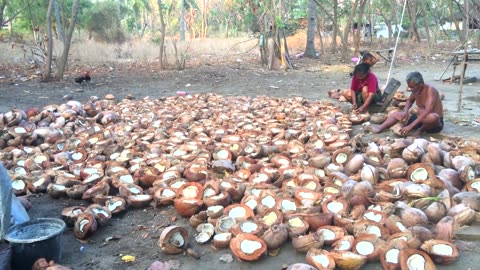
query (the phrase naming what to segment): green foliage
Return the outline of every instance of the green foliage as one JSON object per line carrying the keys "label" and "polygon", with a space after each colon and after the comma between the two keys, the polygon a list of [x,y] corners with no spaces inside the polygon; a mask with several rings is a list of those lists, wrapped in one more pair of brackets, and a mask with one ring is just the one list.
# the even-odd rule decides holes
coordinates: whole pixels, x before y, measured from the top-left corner
{"label": "green foliage", "polygon": [[113,43],[124,43],[127,39],[126,33],[124,32],[120,26],[121,25],[120,18],[120,8],[116,2],[112,1],[106,1],[95,4],[87,13],[86,22],[86,26],[87,30],[91,33],[96,40],[104,42]]}

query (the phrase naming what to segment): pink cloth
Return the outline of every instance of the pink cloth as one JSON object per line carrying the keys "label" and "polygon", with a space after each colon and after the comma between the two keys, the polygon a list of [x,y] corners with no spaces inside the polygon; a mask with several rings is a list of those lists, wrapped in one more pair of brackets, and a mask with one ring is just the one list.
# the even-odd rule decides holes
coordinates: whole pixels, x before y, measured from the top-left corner
{"label": "pink cloth", "polygon": [[352,77],[351,85],[350,89],[356,92],[359,92],[365,86],[369,87],[368,88],[368,92],[371,93],[376,93],[376,92],[378,88],[378,82],[377,78],[374,74],[370,72],[364,80],[360,80],[355,76]]}

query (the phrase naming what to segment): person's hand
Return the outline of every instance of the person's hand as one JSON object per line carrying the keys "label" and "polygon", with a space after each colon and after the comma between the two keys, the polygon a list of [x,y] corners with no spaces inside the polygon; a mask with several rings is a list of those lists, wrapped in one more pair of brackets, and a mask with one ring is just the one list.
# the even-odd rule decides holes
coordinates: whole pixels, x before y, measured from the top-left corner
{"label": "person's hand", "polygon": [[353,110],[356,110],[357,108],[357,103],[355,102],[351,104],[353,105],[352,106]]}
{"label": "person's hand", "polygon": [[406,126],[401,129],[400,130],[400,134],[405,135],[406,135],[412,130],[413,126],[409,125],[407,126]]}
{"label": "person's hand", "polygon": [[366,107],[362,106],[354,111],[357,113],[363,113],[366,109]]}
{"label": "person's hand", "polygon": [[405,125],[406,124],[408,120],[410,115],[409,115],[408,111],[406,114],[405,112],[404,118],[403,116],[400,120],[401,123]]}

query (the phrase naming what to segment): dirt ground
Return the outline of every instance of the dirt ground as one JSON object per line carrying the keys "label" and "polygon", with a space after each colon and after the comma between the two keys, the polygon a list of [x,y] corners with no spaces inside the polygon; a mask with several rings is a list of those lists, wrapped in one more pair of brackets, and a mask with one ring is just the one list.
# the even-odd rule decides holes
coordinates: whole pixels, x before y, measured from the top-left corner
{"label": "dirt ground", "polygon": [[[314,100],[328,99],[327,90],[335,88],[344,88],[349,86],[349,74],[353,65],[334,65],[334,61],[328,61],[303,59],[293,60],[296,69],[285,72],[264,70],[259,64],[240,59],[232,59],[218,64],[217,59],[203,59],[201,66],[180,71],[158,71],[154,66],[143,64],[88,66],[76,66],[63,82],[47,83],[39,83],[37,78],[30,76],[32,71],[25,72],[5,65],[0,70],[0,112],[4,112],[14,107],[24,109],[31,106],[40,107],[53,103],[60,104],[64,95],[71,95],[80,102],[84,102],[91,96],[103,97],[106,93],[112,93],[119,99],[131,94],[138,98],[149,96],[153,98],[175,95],[178,90],[190,93],[216,92],[225,95],[240,95],[255,96],[260,95],[282,97],[301,96]],[[179,269],[280,269],[285,265],[305,261],[304,254],[298,254],[292,248],[290,243],[285,244],[278,256],[265,258],[254,263],[242,262],[235,259],[230,263],[221,262],[219,258],[225,254],[230,254],[229,250],[215,250],[210,245],[200,246],[194,242],[194,232],[186,219],[177,216],[175,223],[172,218],[176,216],[172,207],[158,209],[148,208],[140,210],[130,210],[120,216],[115,217],[86,241],[80,241],[74,238],[72,230],[68,228],[63,237],[63,255],[61,263],[74,269],[137,269],[146,269],[152,262],[173,260],[172,263],[181,265]],[[425,80],[438,88],[445,96],[444,102],[446,125],[444,130],[439,136],[456,136],[466,138],[477,138],[480,130],[480,82],[464,85],[461,112],[457,112],[459,84],[446,84],[437,80],[448,63],[446,57],[439,56],[427,59],[413,58],[402,58],[397,61],[397,67],[393,68],[390,76],[402,82],[401,89],[405,89],[404,78],[408,72],[416,70],[424,74]],[[161,252],[157,242],[162,228],[173,223],[186,226],[189,230],[192,246],[201,253],[201,258],[197,260],[187,255],[168,256]],[[54,200],[47,195],[31,196],[33,206],[30,212],[31,217],[60,217],[61,211],[64,207],[85,204],[85,202],[64,199]],[[480,263],[480,259],[477,255],[480,249],[478,247],[470,251],[461,251],[461,258],[452,266],[442,266],[438,269],[475,269]],[[74,70],[79,70],[92,69],[92,81],[89,85],[79,86],[73,82]],[[385,84],[390,68],[380,61],[374,68],[381,85]],[[480,78],[480,70],[472,65],[467,72],[467,76]],[[132,255],[136,257],[135,262],[125,263],[121,261],[122,255]],[[368,264],[363,269],[381,269],[380,264]],[[378,136],[393,136],[388,131]],[[338,104],[347,110],[349,106],[345,104]],[[450,69],[446,75],[452,74]]]}

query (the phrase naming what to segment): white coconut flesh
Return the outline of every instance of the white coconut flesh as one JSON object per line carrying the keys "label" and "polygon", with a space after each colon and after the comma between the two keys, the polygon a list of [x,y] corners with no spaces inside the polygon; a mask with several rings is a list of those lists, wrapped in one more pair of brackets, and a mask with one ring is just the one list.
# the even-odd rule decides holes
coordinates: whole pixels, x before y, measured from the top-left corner
{"label": "white coconut flesh", "polygon": [[235,224],[236,224],[235,220],[232,218],[226,217],[228,218],[224,218],[217,222],[220,222],[219,228],[223,231],[227,231]]}
{"label": "white coconut flesh", "polygon": [[38,155],[34,157],[34,162],[38,164],[42,163],[43,162],[48,160],[49,158],[46,156],[42,155]]}
{"label": "white coconut flesh", "polygon": [[391,249],[387,251],[384,256],[385,256],[385,258],[386,262],[394,264],[398,264],[399,255],[400,251],[399,249]]}
{"label": "white coconut flesh", "polygon": [[382,220],[383,216],[380,214],[378,214],[373,212],[369,212],[365,214],[364,213],[364,218],[365,218],[372,221],[376,222],[380,222]]}
{"label": "white coconut flesh", "polygon": [[247,221],[249,222],[243,222],[240,227],[242,231],[246,233],[250,233],[256,231],[258,227],[258,225],[256,223]]}
{"label": "white coconut flesh", "polygon": [[368,226],[366,230],[367,232],[367,233],[376,235],[380,237],[382,236],[381,233],[381,231],[379,227],[374,225],[370,225],[372,226]]}
{"label": "white coconut flesh", "polygon": [[76,152],[71,155],[71,156],[73,160],[78,160],[82,159],[83,155],[83,154],[79,152]]}
{"label": "white coconut flesh", "polygon": [[450,245],[444,244],[434,244],[432,247],[431,252],[438,255],[446,256],[450,256],[452,255],[454,250],[453,249]]}
{"label": "white coconut flesh", "polygon": [[15,170],[15,174],[22,175],[28,174],[27,173],[26,171],[25,168],[21,167],[16,167]]}
{"label": "white coconut flesh", "polygon": [[336,157],[336,162],[339,163],[345,163],[348,159],[348,155],[344,153],[339,153]]}
{"label": "white coconut flesh", "polygon": [[424,257],[418,254],[414,254],[410,256],[409,256],[407,260],[407,265],[409,270],[424,270],[426,261]]}
{"label": "white coconut flesh", "polygon": [[410,176],[412,180],[412,181],[423,180],[427,180],[428,178],[428,172],[425,168],[421,167],[416,169],[411,173],[411,175]]}
{"label": "white coconut flesh", "polygon": [[126,169],[122,167],[113,167],[111,170],[112,173],[116,173],[122,171],[123,171]]}
{"label": "white coconut flesh", "polygon": [[173,183],[171,186],[171,188],[177,189],[179,188],[184,184],[186,183],[182,181],[180,181]]}
{"label": "white coconut flesh", "polygon": [[269,179],[268,175],[264,174],[258,174],[253,180],[252,182],[255,183],[260,183],[268,181]]}
{"label": "white coconut flesh", "polygon": [[207,232],[202,232],[198,234],[195,238],[198,243],[205,243],[209,241],[212,235],[211,233]]}
{"label": "white coconut flesh", "polygon": [[317,184],[315,182],[311,181],[309,182],[305,185],[303,186],[306,188],[311,190],[315,190],[317,188]]}
{"label": "white coconut flesh", "polygon": [[321,178],[321,177],[325,177],[326,175],[325,171],[322,169],[319,169],[315,170],[315,175],[316,175]]}
{"label": "white coconut flesh", "polygon": [[188,153],[187,151],[179,149],[178,149],[174,151],[172,155],[176,157],[179,157],[184,155]]}
{"label": "white coconut flesh", "polygon": [[234,219],[238,218],[242,218],[245,217],[246,213],[246,210],[242,207],[234,207],[229,211],[228,216],[234,218]]}
{"label": "white coconut flesh", "polygon": [[198,188],[195,186],[189,186],[182,190],[182,191],[183,196],[186,198],[196,198],[199,192]]}
{"label": "white coconut flesh", "polygon": [[346,240],[341,240],[339,243],[339,247],[338,245],[337,250],[343,251],[347,251],[350,250],[351,246],[351,245],[350,241]]}
{"label": "white coconut flesh", "polygon": [[210,197],[215,195],[215,189],[211,188],[207,188],[203,190],[203,197],[206,198]]}
{"label": "white coconut flesh", "polygon": [[[53,187],[53,189],[58,191],[62,191],[66,189],[66,187],[62,185],[54,184]],[[12,186],[13,188],[13,183]]]}
{"label": "white coconut flesh", "polygon": [[276,204],[276,203],[275,199],[271,196],[265,196],[261,201],[262,205],[264,205],[270,208],[273,208]]}
{"label": "white coconut flesh", "polygon": [[140,190],[138,188],[134,187],[130,187],[129,190],[132,194],[140,194]]}
{"label": "white coconut flesh", "polygon": [[26,185],[24,181],[20,180],[16,180],[11,183],[13,184],[11,184],[13,189],[20,190],[24,189]]}
{"label": "white coconut flesh", "polygon": [[261,243],[257,241],[247,240],[243,240],[240,245],[240,248],[243,253],[248,254],[252,254],[256,252],[258,250],[262,248],[262,244]]}
{"label": "white coconut flesh", "polygon": [[14,132],[18,134],[22,134],[27,133],[26,129],[22,127],[15,127],[14,130]]}
{"label": "white coconut flesh", "polygon": [[335,194],[339,193],[339,190],[333,187],[326,187],[324,190],[325,193]]}
{"label": "white coconut flesh", "polygon": [[251,193],[255,196],[258,197],[260,197],[260,194],[262,190],[260,189],[252,189]]}
{"label": "white coconut flesh", "polygon": [[93,181],[100,178],[100,175],[96,173],[92,174],[90,174],[90,176],[85,179],[84,182],[88,182],[87,183],[91,181]]}
{"label": "white coconut flesh", "polygon": [[369,155],[368,158],[369,159],[372,161],[376,162],[380,162],[380,159],[375,155]]}
{"label": "white coconut flesh", "polygon": [[475,172],[471,167],[467,167],[467,173],[466,171],[467,180],[471,180],[470,181],[474,179],[476,175],[475,176]]}
{"label": "white coconut flesh", "polygon": [[313,193],[305,192],[299,192],[299,196],[305,199],[314,199],[314,197],[315,197]]}
{"label": "white coconut flesh", "polygon": [[136,194],[138,195],[134,195],[134,199],[137,201],[143,201],[147,200],[151,198],[151,196],[147,194]]}
{"label": "white coconut flesh", "polygon": [[258,203],[255,199],[252,199],[248,200],[246,203],[245,201],[245,205],[246,205],[253,210],[254,209],[255,209],[258,204]]}
{"label": "white coconut flesh", "polygon": [[278,163],[282,166],[282,165],[286,165],[286,166],[290,164],[290,161],[287,159],[282,159],[284,158],[280,159],[279,159]]}
{"label": "white coconut flesh", "polygon": [[289,200],[282,200],[281,203],[281,208],[284,210],[288,211],[293,210],[294,212],[297,208],[296,204],[294,204],[296,203]]}
{"label": "white coconut flesh", "polygon": [[210,212],[217,213],[223,210],[224,208],[223,206],[219,205],[213,205],[215,206],[211,206],[207,208],[207,211]]}
{"label": "white coconut flesh", "polygon": [[340,167],[332,163],[328,165],[327,164],[327,169],[331,171],[339,171],[339,169]]}
{"label": "white coconut flesh", "polygon": [[300,227],[304,226],[304,223],[300,218],[296,217],[294,218],[293,218],[288,221],[289,225],[289,226],[294,227]]}
{"label": "white coconut flesh", "polygon": [[474,182],[471,184],[471,188],[476,189],[474,190],[480,191],[480,181],[476,181],[478,182]]}
{"label": "white coconut flesh", "polygon": [[124,175],[123,175],[119,177],[119,180],[124,183],[134,183],[134,180],[132,176],[128,174]]}
{"label": "white coconut flesh", "polygon": [[[396,227],[401,231],[404,232],[408,229],[400,222],[395,222]],[[404,240],[407,241],[407,239]]]}
{"label": "white coconut flesh", "polygon": [[274,224],[277,219],[278,218],[276,213],[272,211],[273,212],[270,212],[262,218],[263,222],[268,226],[272,225],[273,224]]}
{"label": "white coconut flesh", "polygon": [[329,266],[329,260],[327,256],[325,255],[315,255],[317,256],[313,256],[313,260],[319,263],[324,267],[325,267],[325,268]]}
{"label": "white coconut flesh", "polygon": [[221,234],[217,234],[214,236],[214,240],[222,241],[226,241],[227,240],[231,237],[231,233],[219,233]]}
{"label": "white coconut flesh", "polygon": [[80,221],[79,229],[81,233],[82,231],[83,233],[83,230],[85,226],[86,225],[90,222],[89,221],[88,219],[84,219]]}
{"label": "white coconut flesh", "polygon": [[116,209],[121,206],[122,206],[123,202],[122,204],[122,201],[116,201],[108,203],[108,206],[107,207],[109,211],[112,211]]}
{"label": "white coconut flesh", "polygon": [[168,242],[173,245],[177,247],[182,247],[184,245],[185,241],[181,233],[179,232],[174,232],[170,238],[169,238]]}
{"label": "white coconut flesh", "polygon": [[332,213],[336,214],[342,211],[344,207],[344,206],[341,202],[335,201],[333,201],[329,203],[328,202],[327,207],[328,211]]}
{"label": "white coconut flesh", "polygon": [[227,150],[221,150],[217,152],[217,155],[219,159],[228,159],[229,153]]}
{"label": "white coconut flesh", "polygon": [[108,217],[109,215],[110,214],[106,211],[102,209],[94,208],[91,210],[95,213],[93,214],[100,215],[98,214]]}
{"label": "white coconut flesh", "polygon": [[172,197],[176,195],[176,194],[173,190],[169,189],[164,189],[163,191],[162,189],[161,196],[164,197]]}
{"label": "white coconut flesh", "polygon": [[119,158],[120,157],[120,153],[112,153],[110,156],[110,160],[115,160]]}
{"label": "white coconut flesh", "polygon": [[44,183],[45,179],[43,178],[42,178],[38,180],[34,182],[33,181],[33,185],[34,187],[38,187],[40,186]]}
{"label": "white coconut flesh", "polygon": [[225,188],[232,188],[232,184],[231,183],[222,181],[220,184],[220,186],[224,187]]}
{"label": "white coconut flesh", "polygon": [[335,239],[336,235],[334,231],[327,229],[322,229],[320,233],[323,236],[324,240],[328,240],[327,241]]}
{"label": "white coconut flesh", "polygon": [[375,249],[374,244],[370,242],[366,241],[361,241],[357,243],[356,248],[357,252],[361,255],[367,256],[373,253]]}

